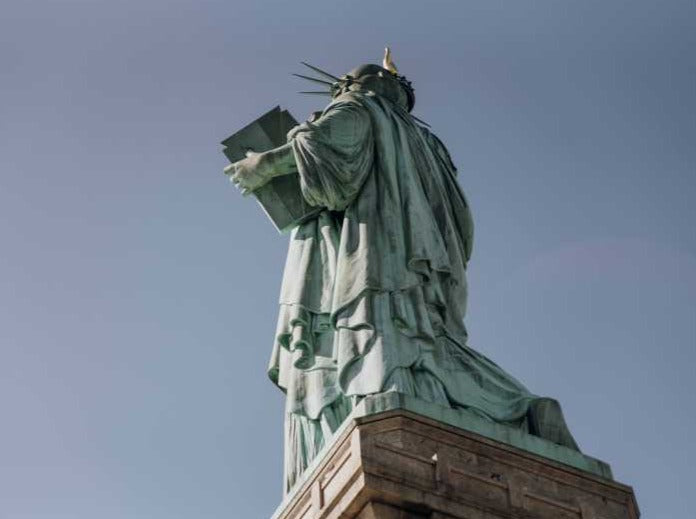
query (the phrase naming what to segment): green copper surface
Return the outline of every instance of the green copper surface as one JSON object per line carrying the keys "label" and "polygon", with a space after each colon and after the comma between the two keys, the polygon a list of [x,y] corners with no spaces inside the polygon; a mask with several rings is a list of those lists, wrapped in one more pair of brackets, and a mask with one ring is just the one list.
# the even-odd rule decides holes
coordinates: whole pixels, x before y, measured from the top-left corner
{"label": "green copper surface", "polygon": [[283,175],[296,175],[297,195],[318,212],[292,229],[280,296],[280,310],[268,376],[286,395],[285,456],[286,490],[290,490],[350,414],[382,401],[365,398],[382,393],[408,395],[436,407],[426,409],[449,409],[448,419],[480,417],[475,426],[535,450],[554,451],[537,439],[544,438],[566,450],[578,450],[557,402],[536,395],[499,366],[469,346],[464,321],[467,299],[466,267],[473,247],[473,220],[447,149],[431,131],[418,124],[410,114],[407,95],[395,92],[400,84],[389,75],[371,74],[368,81],[351,83],[321,112],[287,132],[287,143],[262,153],[253,153],[226,169],[243,192],[254,192]]}

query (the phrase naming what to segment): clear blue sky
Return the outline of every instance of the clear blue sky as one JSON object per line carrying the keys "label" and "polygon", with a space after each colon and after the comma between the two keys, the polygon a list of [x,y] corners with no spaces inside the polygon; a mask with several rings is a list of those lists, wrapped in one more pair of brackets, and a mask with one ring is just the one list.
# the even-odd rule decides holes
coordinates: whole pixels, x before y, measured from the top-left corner
{"label": "clear blue sky", "polygon": [[282,397],[265,376],[275,325],[277,296],[287,244],[252,200],[242,198],[223,176],[219,140],[277,103],[303,118],[323,101],[295,94],[307,86],[290,75],[304,59],[340,74],[361,63],[379,61],[385,43],[392,46],[396,63],[417,89],[416,115],[430,122],[452,153],[474,212],[477,234],[470,274],[470,343],[524,381],[534,392],[558,397],[583,451],[610,462],[618,479],[634,486],[645,518],[680,519],[693,515],[696,417],[694,369],[696,358],[696,3],[689,1],[311,1],[4,1],[0,15],[0,519],[215,519],[268,517],[281,498]]}

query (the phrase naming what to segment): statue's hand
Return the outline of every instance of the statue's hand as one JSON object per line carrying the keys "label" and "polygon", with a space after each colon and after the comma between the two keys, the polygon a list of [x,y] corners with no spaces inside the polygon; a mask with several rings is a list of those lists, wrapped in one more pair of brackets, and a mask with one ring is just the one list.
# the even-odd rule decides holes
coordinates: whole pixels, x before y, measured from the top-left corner
{"label": "statue's hand", "polygon": [[230,177],[230,181],[234,183],[241,191],[245,196],[267,183],[272,177],[272,173],[265,162],[261,160],[262,153],[247,152],[247,157],[226,167],[223,172]]}

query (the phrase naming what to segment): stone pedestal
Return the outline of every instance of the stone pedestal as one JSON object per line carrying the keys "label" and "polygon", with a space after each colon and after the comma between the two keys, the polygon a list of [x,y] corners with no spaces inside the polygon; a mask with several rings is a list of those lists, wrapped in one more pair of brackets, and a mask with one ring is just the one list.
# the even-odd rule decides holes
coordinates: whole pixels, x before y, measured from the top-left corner
{"label": "stone pedestal", "polygon": [[638,519],[639,511],[631,488],[612,480],[609,467],[603,462],[504,426],[485,421],[465,411],[446,409],[396,394],[387,394],[366,398],[336,434],[334,440],[314,462],[274,514],[274,519],[356,518],[361,519],[495,519],[499,518],[588,519]]}

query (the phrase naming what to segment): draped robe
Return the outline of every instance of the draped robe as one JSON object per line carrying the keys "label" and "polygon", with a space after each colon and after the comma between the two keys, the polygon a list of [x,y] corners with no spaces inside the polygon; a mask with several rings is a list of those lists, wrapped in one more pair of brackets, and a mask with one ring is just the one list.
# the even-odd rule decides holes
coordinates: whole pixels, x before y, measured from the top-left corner
{"label": "draped robe", "polygon": [[464,407],[485,418],[525,428],[525,417],[534,395],[489,359],[467,346],[467,333],[463,321],[467,299],[466,264],[472,251],[473,225],[469,207],[456,178],[456,170],[444,145],[397,104],[371,92],[347,92],[336,98],[316,120],[299,125],[288,134],[300,177],[302,193],[309,203],[325,208],[319,216],[297,227],[291,234],[280,297],[280,309],[276,337],[269,367],[270,378],[286,393],[285,460],[286,492],[362,396],[386,391],[398,391],[448,407]]}

